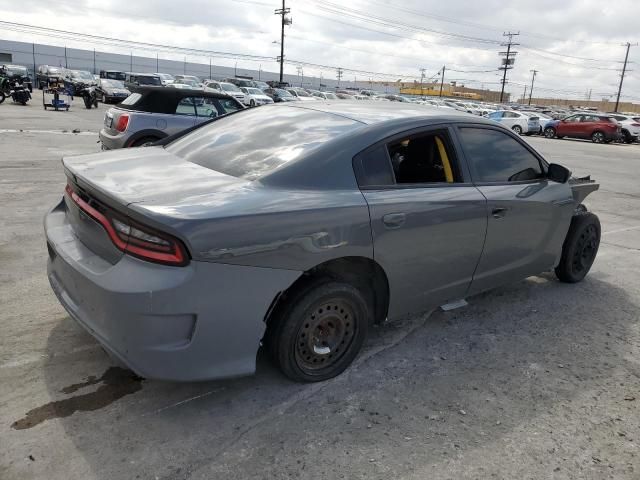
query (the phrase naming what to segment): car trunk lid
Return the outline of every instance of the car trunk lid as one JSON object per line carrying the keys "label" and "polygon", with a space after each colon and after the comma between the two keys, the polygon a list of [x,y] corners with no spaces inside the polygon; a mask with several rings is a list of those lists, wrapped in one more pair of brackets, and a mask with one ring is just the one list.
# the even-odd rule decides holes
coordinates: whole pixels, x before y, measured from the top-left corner
{"label": "car trunk lid", "polygon": [[[173,231],[172,222],[162,220],[172,217],[172,204],[191,203],[190,199],[206,197],[214,202],[223,202],[244,189],[249,182],[229,176],[181,159],[169,153],[163,147],[141,147],[103,153],[64,158],[63,162],[69,185],[78,198],[72,198],[72,192],[68,191],[65,200],[67,207],[67,219],[80,241],[100,257],[114,264],[124,254],[113,243],[105,227],[92,215],[87,213],[86,205],[104,214],[106,210],[177,237],[180,233]],[[156,211],[154,215],[147,215],[143,210],[131,208],[136,204],[162,205],[161,211]]]}

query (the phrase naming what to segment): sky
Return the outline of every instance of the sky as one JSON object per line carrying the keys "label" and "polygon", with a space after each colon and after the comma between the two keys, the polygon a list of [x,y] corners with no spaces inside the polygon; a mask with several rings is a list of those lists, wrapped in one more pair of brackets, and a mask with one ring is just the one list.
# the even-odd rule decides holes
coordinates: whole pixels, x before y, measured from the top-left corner
{"label": "sky", "polygon": [[[532,70],[537,70],[534,96],[585,99],[590,90],[592,99],[615,98],[627,42],[640,42],[636,0],[527,0],[481,0],[352,0],[348,3],[337,0],[287,0],[293,25],[286,27],[285,48],[285,71],[294,75],[300,65],[305,75],[336,79],[338,67],[344,69],[343,80],[420,80],[422,68],[426,79],[439,79],[438,72],[446,64],[446,81],[455,81],[468,87],[498,89],[502,73],[498,71],[504,31],[519,32],[515,66],[509,73],[507,91],[517,98],[531,82]],[[110,0],[23,0],[18,10],[13,3],[0,9],[0,20],[134,41],[238,54],[215,58],[215,63],[231,66],[277,71],[276,58],[279,54],[280,18],[273,13],[282,3],[271,0]],[[0,38],[125,53],[154,56],[144,49],[95,44],[10,30],[0,27]],[[622,99],[640,103],[640,71],[636,62],[640,62],[640,46],[632,46],[629,57],[631,70],[625,78]],[[208,56],[190,55],[188,61],[208,63]],[[182,60],[183,54],[163,53],[164,58]],[[262,57],[253,60],[242,55]]]}

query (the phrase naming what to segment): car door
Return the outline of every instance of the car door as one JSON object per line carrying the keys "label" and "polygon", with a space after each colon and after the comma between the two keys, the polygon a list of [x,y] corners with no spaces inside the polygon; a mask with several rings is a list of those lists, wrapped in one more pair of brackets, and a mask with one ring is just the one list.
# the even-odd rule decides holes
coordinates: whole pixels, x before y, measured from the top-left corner
{"label": "car door", "polygon": [[570,185],[551,181],[546,178],[546,163],[525,143],[511,133],[487,126],[461,126],[457,130],[473,182],[486,199],[488,218],[485,246],[471,285],[470,295],[505,283],[516,281],[552,268],[557,263],[574,209],[574,203]]}
{"label": "car door", "polygon": [[486,200],[476,187],[471,185],[468,170],[462,168],[454,149],[449,127],[419,129],[394,136],[367,149],[354,159],[354,166],[364,196],[369,206],[375,259],[387,273],[390,290],[389,317],[424,310],[449,301],[463,298],[470,284],[482,250],[487,222]]}
{"label": "car door", "polygon": [[581,135],[580,134],[582,115],[572,115],[560,121],[557,126],[556,130],[558,136],[569,136],[573,137]]}

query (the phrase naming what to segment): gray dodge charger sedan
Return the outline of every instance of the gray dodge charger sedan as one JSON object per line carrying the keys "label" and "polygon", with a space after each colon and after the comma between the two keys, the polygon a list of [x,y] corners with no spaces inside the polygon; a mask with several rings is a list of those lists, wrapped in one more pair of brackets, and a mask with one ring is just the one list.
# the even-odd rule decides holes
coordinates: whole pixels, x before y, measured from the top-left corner
{"label": "gray dodge charger sedan", "polygon": [[581,204],[585,196],[599,186],[588,178],[575,179],[565,167],[548,163],[518,136],[494,122],[466,114],[444,112],[419,105],[335,101],[265,106],[224,116],[162,145],[63,158],[67,182],[62,200],[46,215],[45,226],[49,254],[48,275],[53,290],[70,315],[96,338],[110,354],[142,377],[182,381],[220,378],[254,373],[257,349],[263,344],[286,376],[299,381],[320,381],[339,374],[354,360],[373,324],[459,300],[502,284],[553,269],[561,281],[578,282],[589,272],[600,242],[600,221]]}

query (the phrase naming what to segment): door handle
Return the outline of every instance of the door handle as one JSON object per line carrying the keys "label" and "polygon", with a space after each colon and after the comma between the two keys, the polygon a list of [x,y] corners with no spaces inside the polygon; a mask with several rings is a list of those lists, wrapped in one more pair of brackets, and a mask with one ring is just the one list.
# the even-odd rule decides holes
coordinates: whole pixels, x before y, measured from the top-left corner
{"label": "door handle", "polygon": [[405,222],[407,216],[403,213],[393,213],[382,216],[382,220],[385,226],[389,228],[400,228]]}
{"label": "door handle", "polygon": [[506,214],[508,210],[508,208],[504,207],[495,207],[497,208],[493,208],[491,213],[494,218],[503,218]]}

